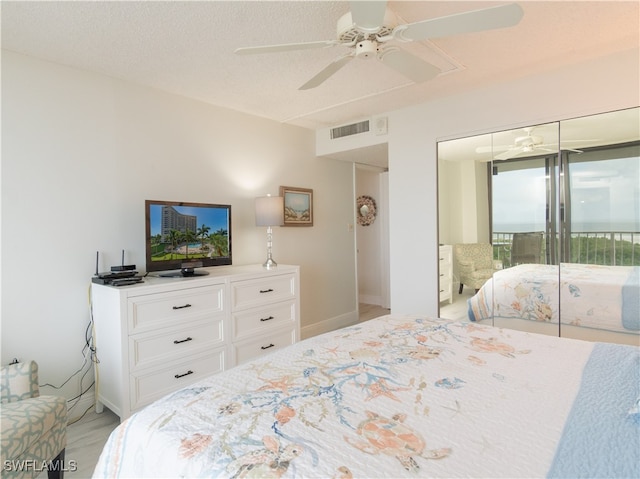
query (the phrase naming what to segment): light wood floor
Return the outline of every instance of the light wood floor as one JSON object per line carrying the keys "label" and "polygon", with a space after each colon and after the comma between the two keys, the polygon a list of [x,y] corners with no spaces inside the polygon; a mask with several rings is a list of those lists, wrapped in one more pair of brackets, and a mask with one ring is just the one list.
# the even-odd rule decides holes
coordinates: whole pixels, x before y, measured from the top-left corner
{"label": "light wood floor", "polygon": [[390,310],[377,305],[373,305],[361,303],[359,305],[359,322],[361,322],[381,316],[389,314]]}
{"label": "light wood floor", "polygon": [[440,312],[439,316],[442,318],[464,321],[468,321],[468,307],[467,300],[474,296],[475,292],[473,289],[466,287],[463,288],[463,292],[459,295],[457,285],[454,285],[453,298],[453,303],[444,302],[440,303]]}
{"label": "light wood floor", "polygon": [[[104,412],[98,415],[93,409],[77,422],[68,426],[67,436],[68,440],[66,452],[66,460],[67,470],[64,477],[71,479],[80,479],[91,478],[101,452],[110,434],[119,424],[119,418],[105,407]],[[361,322],[384,315],[389,314],[389,310],[376,305],[359,304],[360,311],[359,320]],[[44,471],[37,479],[46,479],[47,475]]]}
{"label": "light wood floor", "polygon": [[[69,425],[67,429],[67,445],[65,453],[65,470],[64,477],[69,479],[82,479],[91,478],[101,452],[109,435],[119,424],[119,418],[105,407],[103,414],[96,414],[93,408],[75,423]],[[47,479],[47,472],[42,472],[37,479]]]}

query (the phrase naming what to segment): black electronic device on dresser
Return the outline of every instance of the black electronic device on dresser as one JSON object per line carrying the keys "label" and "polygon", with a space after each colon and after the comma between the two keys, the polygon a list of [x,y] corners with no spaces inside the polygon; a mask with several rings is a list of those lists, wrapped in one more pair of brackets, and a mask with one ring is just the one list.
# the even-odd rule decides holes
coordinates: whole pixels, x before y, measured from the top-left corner
{"label": "black electronic device on dresser", "polygon": [[94,283],[115,286],[122,286],[140,283],[143,282],[142,276],[139,276],[135,265],[124,265],[124,249],[122,252],[122,264],[118,266],[112,266],[110,272],[99,272],[99,252],[96,253],[96,263],[95,274],[91,281]]}

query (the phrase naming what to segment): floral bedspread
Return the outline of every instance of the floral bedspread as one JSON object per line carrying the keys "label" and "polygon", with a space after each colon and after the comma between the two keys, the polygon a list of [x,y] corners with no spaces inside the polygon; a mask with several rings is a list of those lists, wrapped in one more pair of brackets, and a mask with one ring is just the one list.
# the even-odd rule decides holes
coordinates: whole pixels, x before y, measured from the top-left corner
{"label": "floral bedspread", "polygon": [[474,297],[468,300],[469,319],[476,321],[492,318],[509,318],[558,323],[560,317],[563,324],[615,331],[631,332],[640,330],[640,267],[589,265],[562,263],[559,270],[558,265],[523,264],[496,272],[492,280],[486,282]]}
{"label": "floral bedspread", "polygon": [[94,477],[275,477],[324,478],[433,477],[544,477],[548,472],[567,417],[580,386],[582,372],[593,348],[593,343],[531,334],[472,323],[389,315],[308,339],[212,377],[165,397],[125,420],[110,436],[94,472]]}

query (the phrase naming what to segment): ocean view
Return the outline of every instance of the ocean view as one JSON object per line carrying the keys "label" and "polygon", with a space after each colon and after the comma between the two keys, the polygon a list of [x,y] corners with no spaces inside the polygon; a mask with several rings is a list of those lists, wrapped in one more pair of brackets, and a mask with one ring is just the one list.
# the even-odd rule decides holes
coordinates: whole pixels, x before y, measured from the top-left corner
{"label": "ocean view", "polygon": [[[630,223],[589,222],[591,223],[573,223],[571,228],[573,232],[580,233],[586,233],[595,232],[599,233],[606,232],[640,233],[640,223],[636,224]],[[494,223],[493,228],[493,232],[504,233],[545,231],[545,225],[542,223]]]}

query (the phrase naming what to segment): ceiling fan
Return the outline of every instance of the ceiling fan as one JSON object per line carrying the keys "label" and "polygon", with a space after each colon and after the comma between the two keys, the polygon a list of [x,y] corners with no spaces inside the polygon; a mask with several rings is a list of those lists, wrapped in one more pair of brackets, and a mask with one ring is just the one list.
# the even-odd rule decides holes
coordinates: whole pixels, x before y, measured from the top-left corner
{"label": "ceiling fan", "polygon": [[417,83],[427,81],[437,76],[441,72],[437,67],[406,51],[393,44],[393,41],[408,42],[514,26],[519,22],[523,15],[523,9],[516,3],[450,15],[407,24],[398,24],[395,16],[391,10],[387,8],[386,1],[360,1],[354,0],[349,2],[351,10],[337,21],[337,38],[332,40],[237,48],[234,53],[241,55],[280,52],[341,46],[349,47],[350,51],[336,59],[298,89],[305,90],[317,87],[355,58],[366,59],[375,57],[385,65]]}
{"label": "ceiling fan", "polygon": [[[498,151],[502,152],[493,156],[492,160],[507,160],[522,155],[529,154],[533,155],[539,152],[558,152],[558,142],[552,143],[545,143],[544,137],[533,134],[535,127],[523,127],[524,134],[516,137],[511,145],[480,146],[476,148],[476,153],[489,153]],[[582,153],[583,151],[566,147],[566,143],[582,143],[596,141],[598,140],[563,140],[561,147],[562,150],[571,151],[577,153]]]}

